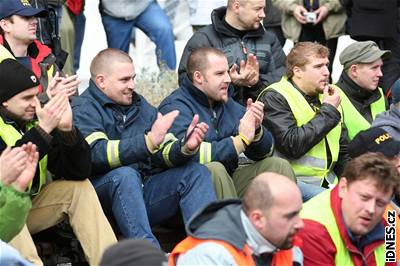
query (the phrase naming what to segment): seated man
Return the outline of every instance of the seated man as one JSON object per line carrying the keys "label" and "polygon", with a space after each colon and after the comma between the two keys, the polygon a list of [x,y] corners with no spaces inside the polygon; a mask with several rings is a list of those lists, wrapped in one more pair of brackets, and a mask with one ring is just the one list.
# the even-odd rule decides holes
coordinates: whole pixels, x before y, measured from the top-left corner
{"label": "seated man", "polygon": [[[211,170],[218,198],[236,197],[236,193],[242,197],[248,184],[256,175],[265,171],[277,172],[294,179],[293,171],[287,162],[279,158],[267,158],[273,153],[273,139],[269,131],[261,125],[263,117],[263,106],[261,102],[253,103],[250,98],[247,103],[247,111],[229,95],[228,90],[231,80],[228,74],[228,61],[223,52],[211,47],[203,47],[195,50],[190,54],[187,66],[188,72],[182,83],[181,87],[170,95],[160,104],[159,111],[165,114],[175,109],[181,111],[170,130],[178,137],[184,137],[186,133],[186,128],[191,124],[192,116],[198,113],[200,121],[209,125],[209,129],[200,148],[199,154],[194,159],[205,165]],[[258,162],[244,167],[238,168],[239,155],[243,152],[249,158]]]}
{"label": "seated man", "polygon": [[176,246],[169,257],[169,265],[302,265],[303,259],[296,234],[304,225],[299,215],[302,205],[301,194],[295,183],[286,177],[270,172],[266,172],[257,176],[250,184],[243,198],[243,202],[236,200],[229,200],[212,203],[191,219],[187,229],[188,237]]}
{"label": "seated man", "polygon": [[336,85],[341,89],[341,105],[343,114],[344,124],[347,129],[350,141],[357,133],[370,127],[377,114],[386,111],[386,101],[382,89],[377,86],[382,76],[381,68],[383,64],[383,60],[391,56],[391,52],[386,50],[380,50],[378,46],[372,41],[366,41],[364,42],[356,42],[351,44],[344,49],[340,55],[339,59],[344,69]]}
{"label": "seated man", "polygon": [[385,222],[383,218],[383,214],[393,195],[396,187],[400,186],[400,176],[394,164],[378,153],[366,153],[350,161],[346,166],[338,185],[332,190],[326,190],[304,204],[301,216],[304,220],[305,227],[299,234],[303,241],[304,265],[383,265],[385,261]]}
{"label": "seated man", "polygon": [[132,59],[125,52],[112,48],[99,51],[90,65],[91,77],[88,89],[73,102],[74,120],[91,147],[92,161],[92,172],[94,176],[91,180],[97,192],[105,212],[114,218],[119,229],[125,238],[138,238],[147,239],[155,245],[160,246],[149,225],[157,225],[181,211],[185,223],[199,208],[216,199],[208,169],[196,163],[188,163],[197,151],[207,129],[207,124],[197,122],[197,116],[188,128],[192,133],[185,136],[180,141],[167,132],[179,111],[174,111],[163,116],[140,95],[135,92],[135,71]]}
{"label": "seated man", "polygon": [[[5,59],[0,64],[0,100],[1,104],[0,113],[0,151],[5,150],[7,146],[13,146],[20,147],[30,142],[36,145],[39,153],[39,167],[33,180],[29,185],[27,190],[32,196],[32,208],[29,212],[25,227],[10,243],[27,259],[37,264],[42,264],[36,250],[30,234],[34,234],[55,225],[68,217],[73,230],[81,244],[89,263],[96,266],[99,262],[102,254],[107,247],[116,242],[116,238],[103,212],[95,191],[87,178],[90,174],[90,150],[82,135],[72,124],[72,112],[66,95],[60,92],[42,107],[37,98],[39,81],[35,74],[13,59]],[[47,171],[51,172],[53,181],[48,182]]]}
{"label": "seated man", "polygon": [[47,102],[49,98],[55,95],[57,91],[62,90],[70,96],[75,94],[79,83],[76,75],[65,78],[61,78],[56,72],[60,70],[56,64],[56,59],[49,47],[37,40],[36,32],[38,25],[38,17],[47,16],[47,12],[43,9],[39,8],[33,8],[28,1],[18,0],[2,0],[0,3],[0,61],[9,58],[15,59],[25,66],[33,71],[40,81],[38,88],[40,92],[38,96],[41,102]]}
{"label": "seated man", "polygon": [[276,144],[277,155],[289,160],[299,181],[303,195],[305,201],[322,190],[318,186],[327,187],[337,182],[336,175],[340,175],[348,157],[346,150],[347,142],[347,132],[342,130],[341,115],[339,109],[340,99],[339,92],[327,86],[329,77],[328,64],[329,49],[319,44],[308,42],[301,42],[296,44],[287,56],[287,74],[280,81],[269,86],[261,93],[258,99],[264,103],[264,126],[271,130]]}
{"label": "seated man", "polygon": [[265,0],[226,0],[227,6],[221,7],[214,10],[211,14],[212,24],[207,26],[196,32],[187,43],[183,52],[178,69],[180,86],[186,77],[188,72],[188,59],[191,52],[197,48],[204,47],[212,47],[221,50],[225,55],[228,60],[229,68],[229,73],[234,91],[233,97],[236,101],[245,106],[248,98],[255,100],[261,90],[272,83],[278,81],[285,71],[285,54],[276,36],[271,32],[265,30],[261,23],[265,15],[264,10],[265,4]]}
{"label": "seated man", "polygon": [[394,84],[391,89],[391,93],[392,99],[391,104],[389,110],[388,110],[377,115],[371,126],[374,127],[379,127],[383,129],[389,133],[396,140],[400,141],[400,80],[397,80]]}

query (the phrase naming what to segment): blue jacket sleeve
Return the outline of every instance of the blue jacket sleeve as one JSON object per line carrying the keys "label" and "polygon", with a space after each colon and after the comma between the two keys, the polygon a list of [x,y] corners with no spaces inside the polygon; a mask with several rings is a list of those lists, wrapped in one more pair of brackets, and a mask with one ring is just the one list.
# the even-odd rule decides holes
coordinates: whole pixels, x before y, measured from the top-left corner
{"label": "blue jacket sleeve", "polygon": [[244,152],[247,157],[255,161],[258,161],[272,155],[274,148],[274,142],[272,134],[264,127],[262,125],[262,137],[257,141],[252,143],[246,148],[245,152]]}

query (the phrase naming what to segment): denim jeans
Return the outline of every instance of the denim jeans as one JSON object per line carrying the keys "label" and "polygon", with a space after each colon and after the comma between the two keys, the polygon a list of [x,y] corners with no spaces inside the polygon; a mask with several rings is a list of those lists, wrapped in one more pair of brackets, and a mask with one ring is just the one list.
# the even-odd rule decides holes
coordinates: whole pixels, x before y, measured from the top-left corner
{"label": "denim jeans", "polygon": [[306,183],[298,180],[297,184],[301,192],[302,196],[303,203],[307,201],[318,194],[326,190],[325,188],[315,185]]}
{"label": "denim jeans", "polygon": [[0,265],[14,265],[27,266],[34,265],[22,257],[18,251],[11,246],[1,240],[0,241]]}
{"label": "denim jeans", "polygon": [[133,27],[136,27],[142,30],[156,45],[156,52],[157,62],[159,66],[163,61],[170,69],[175,70],[176,66],[176,55],[173,29],[169,20],[163,9],[158,5],[156,1],[154,1],[138,16],[132,20],[126,20],[122,18],[116,18],[101,12],[102,21],[106,34],[108,47],[120,49],[128,53],[130,40]]}
{"label": "denim jeans", "polygon": [[159,224],[172,216],[181,210],[185,224],[195,212],[216,199],[215,193],[213,187],[210,174],[206,167],[195,163],[189,163],[184,166],[173,168],[146,178],[142,187],[142,179],[140,173],[133,168],[126,166],[120,167],[112,170],[104,176],[92,179],[92,183],[96,190],[105,213],[108,215],[112,214],[123,236],[127,238],[136,238],[145,239],[159,247],[159,243],[153,234],[150,226]]}

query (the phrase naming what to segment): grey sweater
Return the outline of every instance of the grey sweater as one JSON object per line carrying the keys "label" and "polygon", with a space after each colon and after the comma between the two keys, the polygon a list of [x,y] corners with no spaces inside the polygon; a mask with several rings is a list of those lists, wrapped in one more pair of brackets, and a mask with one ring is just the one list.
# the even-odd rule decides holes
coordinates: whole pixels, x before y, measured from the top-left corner
{"label": "grey sweater", "polygon": [[396,140],[400,140],[400,109],[393,104],[390,107],[390,109],[378,115],[375,119],[372,124],[372,127],[379,127],[385,130]]}
{"label": "grey sweater", "polygon": [[110,16],[118,18],[122,18],[126,20],[133,20],[145,10],[154,0],[101,0],[100,9],[101,11]]}

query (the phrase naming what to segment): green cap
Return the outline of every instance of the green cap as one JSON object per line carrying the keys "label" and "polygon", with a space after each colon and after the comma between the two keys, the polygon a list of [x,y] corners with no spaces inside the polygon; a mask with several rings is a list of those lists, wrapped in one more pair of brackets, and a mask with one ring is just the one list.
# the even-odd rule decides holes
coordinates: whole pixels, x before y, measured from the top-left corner
{"label": "green cap", "polygon": [[355,42],[346,47],[342,52],[339,57],[339,62],[343,65],[344,69],[348,69],[351,65],[361,63],[371,63],[380,58],[385,59],[389,58],[391,55],[391,50],[380,50],[378,46],[375,42],[371,41],[363,41],[361,42]]}

